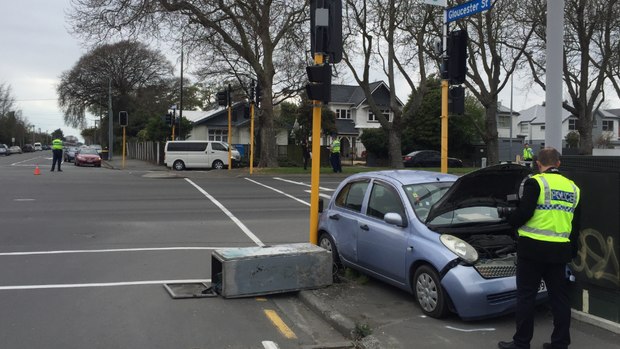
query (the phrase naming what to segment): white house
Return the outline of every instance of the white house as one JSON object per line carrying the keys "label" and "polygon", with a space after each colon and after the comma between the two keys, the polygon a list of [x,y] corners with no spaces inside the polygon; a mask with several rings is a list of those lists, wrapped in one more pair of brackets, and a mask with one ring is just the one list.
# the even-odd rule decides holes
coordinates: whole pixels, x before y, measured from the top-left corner
{"label": "white house", "polygon": [[[535,105],[519,112],[519,115],[513,122],[517,123],[512,127],[518,131],[515,132],[516,137],[522,138],[535,146],[540,146],[544,145],[545,139],[546,117],[544,104],[540,105]],[[592,138],[595,148],[602,137],[608,139],[612,146],[620,147],[620,115],[620,110],[597,110],[594,114]],[[565,139],[567,134],[572,131],[577,131],[577,118],[563,108],[562,110],[562,136],[564,147],[566,143]]]}

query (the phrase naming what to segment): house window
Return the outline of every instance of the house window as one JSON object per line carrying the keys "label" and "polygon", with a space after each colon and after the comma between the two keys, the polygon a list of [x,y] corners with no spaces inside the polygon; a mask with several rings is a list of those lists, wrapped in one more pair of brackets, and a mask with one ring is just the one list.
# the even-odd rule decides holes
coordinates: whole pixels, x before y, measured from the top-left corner
{"label": "house window", "polygon": [[529,125],[524,123],[520,125],[520,133],[523,134],[527,134],[529,130]]}
{"label": "house window", "polygon": [[574,118],[570,118],[568,121],[568,130],[571,131],[576,131],[577,129],[577,124],[576,126],[577,121],[578,120]]}
{"label": "house window", "polygon": [[339,119],[351,119],[351,110],[349,109],[336,109],[336,118]]}
{"label": "house window", "polygon": [[[390,122],[392,121],[391,114],[389,109],[385,109],[383,110],[382,111],[382,115]],[[378,118],[376,117],[372,111],[369,111],[368,117],[368,121],[371,122],[378,122]]]}
{"label": "house window", "polygon": [[511,120],[510,116],[503,115],[499,115],[501,116],[498,116],[498,127],[501,128],[510,128],[511,126]]}
{"label": "house window", "polygon": [[613,131],[614,129],[614,122],[611,120],[602,120],[602,131]]}
{"label": "house window", "polygon": [[540,126],[540,130],[543,131],[545,130],[545,125],[541,125],[543,126]]}
{"label": "house window", "polygon": [[209,129],[208,134],[208,140],[211,141],[217,141],[228,142],[228,135],[227,130],[217,129]]}

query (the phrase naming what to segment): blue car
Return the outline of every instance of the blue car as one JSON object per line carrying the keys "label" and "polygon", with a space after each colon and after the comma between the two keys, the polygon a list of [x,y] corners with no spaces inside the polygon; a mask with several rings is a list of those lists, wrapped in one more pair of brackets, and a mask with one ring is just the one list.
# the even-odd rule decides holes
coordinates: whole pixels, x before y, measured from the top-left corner
{"label": "blue car", "polygon": [[[350,176],[342,182],[321,214],[318,233],[320,246],[332,252],[336,262],[364,273],[412,293],[424,314],[440,319],[453,311],[465,321],[495,316],[514,311],[516,303],[516,247],[515,232],[498,213],[498,207],[510,208],[516,206],[520,184],[529,173],[529,168],[514,164],[505,164],[485,168],[459,177],[452,175],[426,171],[393,170],[363,173]],[[537,300],[541,301],[547,298],[546,286],[541,284]]]}

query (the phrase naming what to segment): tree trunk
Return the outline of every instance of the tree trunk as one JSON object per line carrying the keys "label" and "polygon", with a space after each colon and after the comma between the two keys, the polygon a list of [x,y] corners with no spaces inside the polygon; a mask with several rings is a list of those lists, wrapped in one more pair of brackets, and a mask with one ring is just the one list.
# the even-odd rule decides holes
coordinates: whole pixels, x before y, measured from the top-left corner
{"label": "tree trunk", "polygon": [[390,162],[390,167],[399,169],[404,167],[402,160],[401,141],[401,132],[399,127],[398,132],[393,129],[395,128],[390,128],[388,131],[389,148]]}
{"label": "tree trunk", "polygon": [[593,148],[592,131],[592,114],[585,111],[579,111],[580,116],[577,122],[580,139],[579,146],[579,155],[592,155]]}
{"label": "tree trunk", "polygon": [[486,107],[485,126],[485,134],[483,138],[485,142],[487,149],[487,163],[490,165],[494,165],[499,163],[498,138],[496,115],[497,113],[497,97],[495,97],[493,101]]}

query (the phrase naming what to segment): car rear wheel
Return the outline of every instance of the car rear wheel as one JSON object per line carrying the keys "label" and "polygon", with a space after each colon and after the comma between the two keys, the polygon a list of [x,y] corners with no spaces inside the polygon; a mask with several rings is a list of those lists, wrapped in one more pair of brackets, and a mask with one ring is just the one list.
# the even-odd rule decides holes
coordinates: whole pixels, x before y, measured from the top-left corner
{"label": "car rear wheel", "polygon": [[331,252],[332,254],[333,261],[335,266],[339,266],[340,262],[338,252],[335,244],[332,238],[328,233],[324,232],[322,232],[319,237],[318,242],[318,246],[321,247],[326,250]]}
{"label": "car rear wheel", "polygon": [[178,171],[181,171],[185,169],[185,167],[184,162],[180,160],[176,160],[173,164],[173,168]]}
{"label": "car rear wheel", "polygon": [[438,274],[433,268],[427,265],[423,265],[416,270],[413,281],[413,289],[416,300],[420,306],[424,314],[434,318],[441,318],[445,316],[448,311],[446,295],[440,283]]}
{"label": "car rear wheel", "polygon": [[216,169],[223,169],[224,167],[224,163],[220,160],[215,160],[212,165],[213,168]]}

